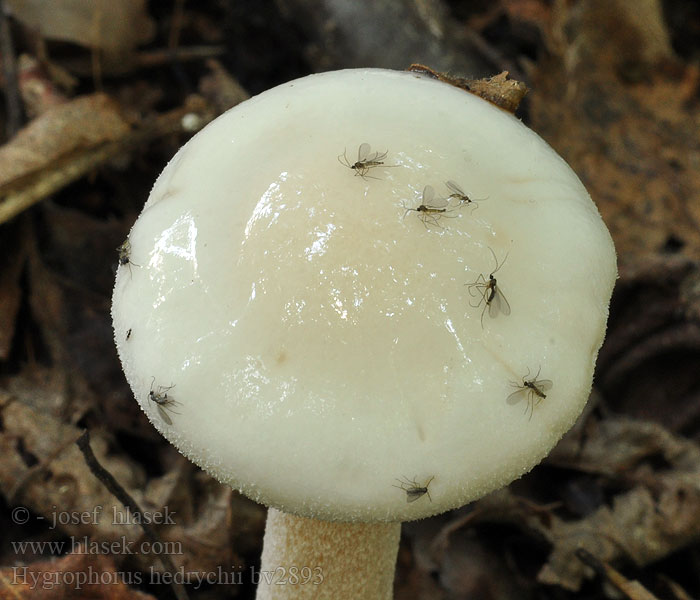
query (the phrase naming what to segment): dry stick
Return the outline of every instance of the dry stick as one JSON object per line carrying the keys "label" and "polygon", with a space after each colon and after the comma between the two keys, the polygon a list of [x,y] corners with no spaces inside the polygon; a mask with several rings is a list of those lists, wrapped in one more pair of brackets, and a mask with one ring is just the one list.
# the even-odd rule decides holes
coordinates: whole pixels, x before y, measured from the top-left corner
{"label": "dry stick", "polygon": [[173,54],[179,46],[180,36],[182,28],[184,12],[184,0],[175,0],[175,4],[172,12],[171,25],[168,37],[168,50]]}
{"label": "dry stick", "polygon": [[92,19],[90,31],[90,50],[92,70],[93,82],[96,90],[103,91],[102,67],[101,56],[101,29],[100,24],[102,20],[102,7],[101,3],[96,3],[92,12]]}
{"label": "dry stick", "polygon": [[6,130],[8,138],[12,137],[21,127],[22,121],[22,109],[18,84],[16,60],[11,33],[9,21],[5,9],[3,0],[0,0],[0,54],[2,57],[2,65],[5,84],[5,94],[7,110],[7,121]]}
{"label": "dry stick", "polygon": [[183,62],[200,60],[220,56],[226,53],[226,47],[222,45],[199,45],[201,46],[178,47],[173,50],[163,49],[146,50],[139,52],[136,56],[136,65],[140,68],[149,68],[158,67],[169,61]]}
{"label": "dry stick", "polygon": [[578,548],[575,553],[578,559],[594,570],[599,577],[605,579],[628,598],[631,600],[658,600],[657,596],[654,595],[637,581],[629,580],[611,566],[595,557],[595,556],[583,548]]}
{"label": "dry stick", "polygon": [[[147,523],[138,504],[117,481],[112,474],[101,465],[95,456],[90,446],[89,431],[85,430],[76,442],[84,457],[87,465],[96,478],[136,517],[143,530],[145,536],[152,545],[163,547],[161,540],[150,523]],[[171,587],[178,600],[189,600],[187,593],[183,585],[175,582],[174,577],[171,581]],[[173,575],[177,572],[169,554],[158,555],[164,568]]]}

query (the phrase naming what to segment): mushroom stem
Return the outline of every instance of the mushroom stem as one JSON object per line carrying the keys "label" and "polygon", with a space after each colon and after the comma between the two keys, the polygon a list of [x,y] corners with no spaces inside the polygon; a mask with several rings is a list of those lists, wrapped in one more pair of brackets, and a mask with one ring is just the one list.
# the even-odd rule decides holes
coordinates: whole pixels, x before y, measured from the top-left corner
{"label": "mushroom stem", "polygon": [[314,598],[390,600],[392,596],[394,573],[400,535],[400,523],[353,523],[331,522],[299,517],[269,508],[263,546],[260,577],[256,600]]}

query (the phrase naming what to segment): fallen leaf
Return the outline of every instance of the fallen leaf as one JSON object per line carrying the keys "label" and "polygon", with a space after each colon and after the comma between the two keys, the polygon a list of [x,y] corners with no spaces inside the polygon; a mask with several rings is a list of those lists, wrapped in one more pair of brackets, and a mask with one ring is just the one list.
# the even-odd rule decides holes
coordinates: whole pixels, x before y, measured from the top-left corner
{"label": "fallen leaf", "polygon": [[585,440],[569,435],[557,447],[546,461],[563,467],[607,476],[618,487],[631,489],[614,495],[609,505],[604,505],[587,517],[573,522],[553,515],[550,525],[540,527],[535,521],[529,521],[554,547],[538,578],[540,582],[559,585],[571,590],[578,590],[587,573],[584,564],[575,558],[577,550],[583,548],[599,560],[606,562],[631,562],[639,568],[659,560],[694,542],[700,535],[700,449],[695,443],[672,434],[657,424],[621,418],[609,418],[587,429]]}
{"label": "fallen leaf", "polygon": [[18,61],[18,85],[22,98],[27,116],[32,119],[45,112],[52,107],[65,103],[68,99],[52,80],[39,60],[29,54],[22,54]]}
{"label": "fallen leaf", "polygon": [[[78,542],[86,536],[97,542],[122,542],[130,548],[141,548],[143,532],[139,524],[90,471],[75,443],[81,432],[78,428],[61,423],[55,418],[32,409],[10,396],[0,406],[3,427],[0,432],[0,489],[4,490],[11,505],[28,508],[38,521],[26,525],[52,525],[55,518],[59,520],[54,534],[61,533]],[[159,514],[158,534],[176,566],[187,572],[216,572],[219,567],[244,564],[243,553],[259,554],[265,519],[264,508],[240,496],[196,469],[172,448],[167,448],[173,457],[170,470],[161,477],[146,478],[144,470],[127,456],[110,451],[106,438],[93,432],[92,447],[100,462],[130,494],[142,509],[152,515]],[[123,559],[131,559],[141,571],[162,570],[157,552],[124,553]],[[60,523],[60,515],[89,514],[88,518]],[[35,554],[17,556],[18,560],[31,560]]]}
{"label": "fallen leaf", "polygon": [[531,117],[533,126],[572,166],[581,178],[597,204],[621,254],[652,254],[674,246],[691,256],[700,257],[700,147],[700,105],[695,100],[700,81],[697,65],[677,63],[671,48],[660,2],[653,0],[631,3],[623,1],[593,0],[580,3],[556,3],[552,26],[546,35],[548,54],[532,71]]}
{"label": "fallen leaf", "polygon": [[123,118],[117,105],[105,94],[97,93],[79,98],[50,108],[24,128],[8,143],[0,148],[0,187],[6,188],[40,170],[66,157],[76,150],[119,139],[129,131],[130,127]]}
{"label": "fallen leaf", "polygon": [[607,339],[601,350],[596,368],[596,382],[604,396],[615,399],[616,409],[632,417],[657,421],[673,432],[692,430],[700,417],[700,371],[697,367],[700,356],[700,263],[682,255],[661,254],[642,258],[628,258],[620,262],[620,276],[611,304]]}
{"label": "fallen leaf", "polygon": [[506,111],[514,113],[529,90],[524,83],[508,78],[508,72],[502,72],[492,77],[480,79],[470,79],[452,76],[446,73],[439,73],[430,68],[420,64],[412,64],[406,71],[415,72],[436,79],[465,91],[476,95]]}
{"label": "fallen leaf", "polygon": [[[133,524],[123,525],[112,523],[111,507],[116,504],[124,510],[88,469],[75,443],[81,431],[77,428],[60,422],[54,417],[31,409],[17,400],[4,404],[1,410],[3,428],[0,434],[0,487],[5,490],[11,501],[27,507],[50,524],[57,510],[66,507],[75,512],[92,511],[99,507],[97,518],[63,524],[61,531],[75,537],[88,536],[105,540],[118,540],[123,536],[130,540],[138,539],[142,533],[140,527]],[[106,459],[108,445],[104,438],[95,436],[93,445],[95,452],[127,489],[140,489],[144,480],[144,472],[122,457],[111,455]]]}
{"label": "fallen leaf", "polygon": [[172,133],[185,131],[191,133],[207,124],[214,116],[207,104],[201,97],[193,95],[180,107],[146,122],[132,131],[113,103],[100,93],[72,101],[48,111],[35,120],[0,150],[0,172],[4,167],[11,168],[10,176],[0,177],[0,224],[12,218],[32,205],[112,159],[123,156],[136,147],[141,147],[151,140]]}
{"label": "fallen leaf", "polygon": [[52,0],[48,3],[44,0],[7,0],[7,4],[15,17],[28,27],[37,30],[47,39],[72,42],[87,48],[100,49],[102,61],[101,67],[105,72],[120,73],[126,71],[133,62],[133,53],[137,46],[150,40],[154,36],[155,24],[148,14],[145,0],[121,0],[117,2],[106,0]]}
{"label": "fallen leaf", "polygon": [[28,564],[0,568],[0,599],[15,600],[29,599],[34,600],[49,600],[57,598],[64,600],[82,600],[86,598],[97,600],[156,600],[154,596],[131,588],[148,582],[142,573],[117,571],[112,559],[108,555],[85,553],[85,547],[80,547],[77,551],[59,559],[36,562]]}

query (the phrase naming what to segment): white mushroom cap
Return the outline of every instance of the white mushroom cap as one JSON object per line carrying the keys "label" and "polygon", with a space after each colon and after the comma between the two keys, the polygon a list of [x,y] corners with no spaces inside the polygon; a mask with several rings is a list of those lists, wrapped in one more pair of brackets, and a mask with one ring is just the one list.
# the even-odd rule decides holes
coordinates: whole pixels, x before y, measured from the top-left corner
{"label": "white mushroom cap", "polygon": [[[541,460],[580,414],[589,394],[596,355],[603,340],[609,300],[616,275],[615,248],[595,206],[571,168],[541,139],[507,112],[447,84],[408,73],[379,70],[351,70],[314,75],[279,86],[230,110],[190,140],[164,169],[129,237],[132,263],[119,267],[113,300],[114,333],[125,373],[140,405],[160,432],[194,462],[255,500],[298,515],[334,520],[399,521],[423,517],[462,505],[521,476]],[[405,209],[419,207],[426,184],[442,199],[450,194],[445,182],[455,181],[479,205],[435,204],[448,210],[430,215]],[[482,312],[491,290],[468,286],[495,270],[497,289],[510,304],[511,314]],[[337,158],[356,162],[360,145],[387,156],[362,177]],[[527,390],[508,401],[518,384],[535,377],[553,382],[544,399]],[[168,396],[160,408],[149,397],[150,390]],[[430,494],[407,493],[409,480]]]}

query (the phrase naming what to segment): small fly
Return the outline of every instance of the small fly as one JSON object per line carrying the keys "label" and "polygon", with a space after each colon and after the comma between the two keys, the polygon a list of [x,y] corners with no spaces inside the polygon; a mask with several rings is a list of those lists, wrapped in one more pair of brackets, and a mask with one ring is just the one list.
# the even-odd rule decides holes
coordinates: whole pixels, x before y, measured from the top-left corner
{"label": "small fly", "polygon": [[131,336],[132,330],[133,329],[129,328],[126,334],[126,341],[128,341],[129,340]]}
{"label": "small fly", "polygon": [[149,400],[154,402],[157,406],[158,411],[160,416],[168,425],[172,425],[172,421],[168,413],[179,414],[172,407],[181,404],[173,398],[168,396],[168,391],[172,389],[175,385],[167,386],[158,386],[154,391],[153,386],[155,382],[155,376],[152,381],[151,388],[148,396]]}
{"label": "small fly", "polygon": [[424,496],[425,494],[432,503],[432,500],[428,488],[435,476],[431,476],[423,485],[418,484],[415,480],[410,480],[405,477],[401,480],[397,479],[400,485],[395,485],[393,486],[406,492],[407,499],[407,503],[412,503]]}
{"label": "small fly", "polygon": [[452,192],[448,197],[448,200],[454,199],[458,201],[460,206],[470,204],[474,204],[474,208],[475,210],[478,206],[477,202],[482,201],[487,199],[485,198],[476,200],[469,197],[456,182],[452,180],[445,182],[446,187]]}
{"label": "small fly", "polygon": [[131,245],[128,239],[120,245],[117,249],[118,255],[118,265],[121,266],[128,265],[131,273],[131,264],[137,267],[141,266],[132,262],[130,258],[131,249]]}
{"label": "small fly", "polygon": [[366,143],[362,143],[359,147],[357,161],[351,165],[348,159],[345,152],[338,156],[338,161],[343,165],[355,171],[355,175],[366,179],[369,169],[384,165],[384,161],[388,155],[388,151],[382,153],[376,152],[372,152],[370,144]]}
{"label": "small fly", "polygon": [[487,308],[491,318],[495,318],[500,312],[505,316],[510,314],[511,310],[510,306],[506,298],[498,284],[494,274],[503,266],[508,255],[504,259],[499,265],[498,261],[495,254],[491,248],[489,248],[494,258],[496,267],[489,275],[488,281],[482,273],[478,277],[473,283],[467,284],[470,296],[475,297],[479,296],[480,298],[477,304],[469,303],[474,308],[478,308],[484,302],[484,306],[481,316],[481,324],[483,329],[483,318]]}
{"label": "small fly", "polygon": [[447,203],[444,199],[435,199],[435,192],[433,186],[426,185],[422,193],[421,204],[416,208],[405,208],[404,219],[410,211],[416,212],[426,228],[430,225],[434,225],[440,227],[438,220],[443,217],[450,218],[454,218],[445,214],[448,210]]}
{"label": "small fly", "polygon": [[525,413],[530,413],[530,420],[535,408],[541,401],[547,397],[547,393],[553,386],[553,381],[546,379],[538,379],[540,374],[540,368],[534,377],[530,378],[530,371],[528,367],[528,373],[522,379],[522,383],[511,382],[511,385],[518,388],[506,398],[509,405],[516,405],[523,397],[527,398]]}

